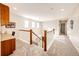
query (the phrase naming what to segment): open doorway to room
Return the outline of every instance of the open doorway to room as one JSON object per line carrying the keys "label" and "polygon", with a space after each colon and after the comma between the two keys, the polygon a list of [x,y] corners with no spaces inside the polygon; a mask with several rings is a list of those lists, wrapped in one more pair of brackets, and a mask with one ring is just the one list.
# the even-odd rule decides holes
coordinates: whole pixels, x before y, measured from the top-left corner
{"label": "open doorway to room", "polygon": [[60,30],[59,28],[59,34],[62,35],[67,35],[67,20],[60,20],[59,22],[59,26]]}

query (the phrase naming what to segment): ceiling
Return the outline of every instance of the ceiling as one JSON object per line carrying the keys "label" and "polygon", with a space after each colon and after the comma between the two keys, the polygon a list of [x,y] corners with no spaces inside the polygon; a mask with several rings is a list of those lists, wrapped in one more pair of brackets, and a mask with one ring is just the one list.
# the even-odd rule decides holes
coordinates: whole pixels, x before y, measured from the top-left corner
{"label": "ceiling", "polygon": [[79,4],[75,3],[10,3],[8,4],[7,2],[6,6],[7,4],[10,8],[11,13],[14,13],[21,16],[35,20],[40,21],[46,21],[58,19],[67,18],[71,16],[72,16],[72,15],[78,7]]}

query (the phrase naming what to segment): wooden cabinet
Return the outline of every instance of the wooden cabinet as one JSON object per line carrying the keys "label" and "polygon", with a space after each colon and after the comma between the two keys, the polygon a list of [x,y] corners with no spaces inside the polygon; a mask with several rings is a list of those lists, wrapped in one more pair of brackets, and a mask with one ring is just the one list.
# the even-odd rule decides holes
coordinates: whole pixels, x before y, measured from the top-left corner
{"label": "wooden cabinet", "polygon": [[1,44],[1,55],[5,55],[5,41],[2,41]]}
{"label": "wooden cabinet", "polygon": [[1,56],[7,56],[11,54],[12,54],[15,49],[15,43],[16,45],[15,40],[15,38],[13,39],[6,40],[1,42]]}
{"label": "wooden cabinet", "polygon": [[11,42],[12,46],[11,48],[13,52],[15,50],[15,46],[16,44],[15,39],[12,39],[12,44]]}
{"label": "wooden cabinet", "polygon": [[0,3],[0,22],[1,26],[4,25],[8,24],[9,22],[9,7]]}

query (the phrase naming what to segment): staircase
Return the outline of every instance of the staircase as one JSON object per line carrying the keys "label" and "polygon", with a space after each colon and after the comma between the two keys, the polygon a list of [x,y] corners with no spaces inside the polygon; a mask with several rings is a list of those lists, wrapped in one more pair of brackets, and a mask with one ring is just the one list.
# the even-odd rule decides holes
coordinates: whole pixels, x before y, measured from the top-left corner
{"label": "staircase", "polygon": [[[28,30],[19,29],[21,30],[18,31],[22,31],[29,32],[30,36],[29,42],[30,40],[29,44],[30,42],[30,45],[35,44],[36,45],[40,45],[42,49],[43,47],[45,52],[46,50],[47,52],[47,31],[45,30],[42,36],[41,35],[41,39],[35,32],[34,33],[32,29]],[[34,41],[33,34],[36,38],[37,37]],[[37,40],[37,38],[38,38],[38,39]],[[41,43],[40,44],[40,42],[41,42]]]}
{"label": "staircase", "polygon": [[48,55],[47,52],[44,51],[43,48],[41,48],[35,45],[34,44],[30,45],[26,43],[21,41],[21,40],[18,39],[16,42],[16,49],[13,54],[9,55],[12,56],[47,56]]}

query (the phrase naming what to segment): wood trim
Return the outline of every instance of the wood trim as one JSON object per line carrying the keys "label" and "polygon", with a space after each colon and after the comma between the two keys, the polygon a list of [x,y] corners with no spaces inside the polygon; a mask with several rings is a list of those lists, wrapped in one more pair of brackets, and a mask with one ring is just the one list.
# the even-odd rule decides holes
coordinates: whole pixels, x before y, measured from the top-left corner
{"label": "wood trim", "polygon": [[42,49],[44,46],[44,37],[42,35]]}
{"label": "wood trim", "polygon": [[44,34],[44,51],[47,51],[47,31],[45,29]]}
{"label": "wood trim", "polygon": [[30,46],[32,43],[32,29],[30,29]]}
{"label": "wood trim", "polygon": [[19,29],[21,30],[18,31],[23,31],[31,33],[30,34],[30,46],[32,43],[32,29],[28,30]]}
{"label": "wood trim", "polygon": [[23,31],[30,32],[30,30],[25,30],[21,29],[18,31]]}

